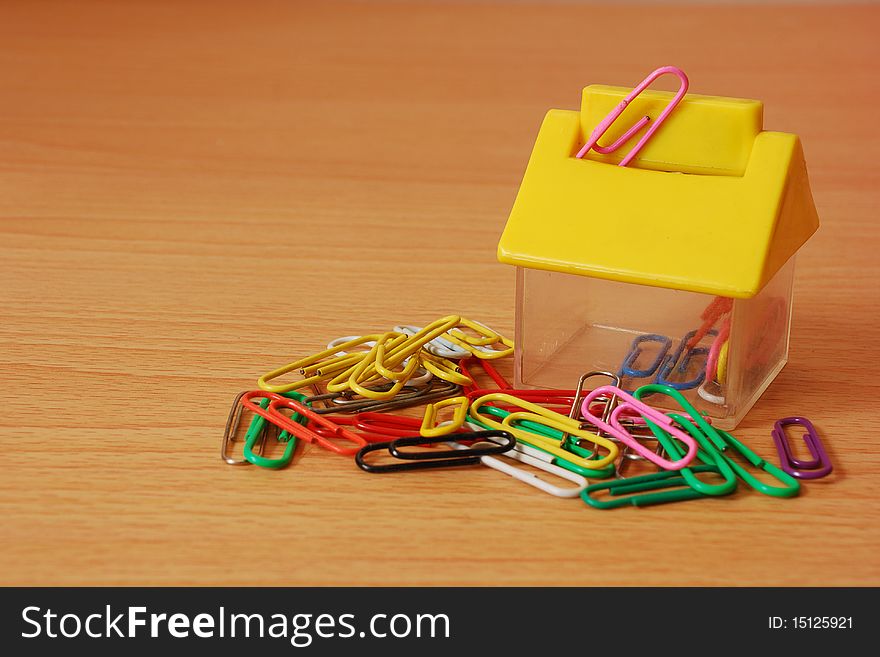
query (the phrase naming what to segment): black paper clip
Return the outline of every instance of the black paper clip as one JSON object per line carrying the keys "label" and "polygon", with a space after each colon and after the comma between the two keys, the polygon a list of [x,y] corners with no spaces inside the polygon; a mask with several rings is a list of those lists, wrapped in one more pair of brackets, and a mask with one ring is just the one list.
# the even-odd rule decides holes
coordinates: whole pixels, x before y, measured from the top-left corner
{"label": "black paper clip", "polygon": [[[356,453],[355,460],[360,468],[371,473],[381,473],[463,466],[479,464],[482,456],[501,454],[514,448],[517,440],[509,432],[498,430],[490,430],[431,437],[416,436],[401,438],[392,441],[365,445]],[[415,452],[403,451],[403,447],[421,446],[452,441],[456,442],[465,441],[488,441],[494,444],[472,447]],[[364,460],[368,453],[385,449],[390,455],[402,462],[382,465],[371,465]],[[491,439],[503,439],[500,443]]]}

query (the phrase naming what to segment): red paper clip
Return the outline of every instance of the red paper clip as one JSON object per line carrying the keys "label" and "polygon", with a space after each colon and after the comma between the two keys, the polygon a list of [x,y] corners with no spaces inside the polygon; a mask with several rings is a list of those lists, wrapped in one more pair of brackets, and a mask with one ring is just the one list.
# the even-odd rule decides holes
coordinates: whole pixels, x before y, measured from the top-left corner
{"label": "red paper clip", "polygon": [[383,436],[385,441],[400,437],[407,437],[418,435],[423,421],[419,418],[415,418],[375,412],[362,412],[355,417],[357,428]]}
{"label": "red paper clip", "polygon": [[[313,442],[326,449],[341,455],[354,455],[362,447],[368,443],[366,439],[342,427],[323,416],[316,413],[309,407],[294,400],[274,393],[261,390],[253,390],[244,394],[241,401],[243,405],[280,428],[307,442]],[[287,408],[308,418],[309,422],[325,430],[320,434],[281,413],[280,408]],[[252,399],[269,399],[270,403],[264,410]],[[343,447],[330,439],[345,440],[353,443],[354,447]]]}
{"label": "red paper clip", "polygon": [[[423,419],[377,412],[363,412],[355,415],[324,415],[334,423],[351,427],[353,431],[370,443],[383,442],[402,437],[411,437],[419,435]],[[313,430],[320,435],[328,437],[333,437],[332,431],[318,427]],[[471,429],[461,428],[454,433],[468,433]]]}
{"label": "red paper clip", "polygon": [[[333,415],[325,414],[323,416],[335,424],[344,426],[357,435],[361,436],[365,440],[370,443],[383,442],[388,440],[387,436],[369,431],[357,426],[357,415]],[[314,432],[326,438],[334,438],[333,430],[320,426],[311,428]]]}
{"label": "red paper clip", "polygon": [[[501,392],[539,405],[566,407],[563,414],[567,414],[574,400],[576,392],[575,390],[535,389],[512,389],[508,388],[501,391],[492,389],[478,389],[467,392],[466,396],[471,404],[478,398],[488,394]],[[504,405],[494,402],[488,402],[503,409]]]}
{"label": "red paper clip", "polygon": [[479,389],[475,378],[471,373],[470,368],[475,362],[479,364],[487,375],[498,385],[499,389],[507,391],[513,388],[502,375],[497,370],[489,359],[482,359],[473,356],[458,362],[461,373],[468,377],[473,383],[464,387],[467,391]]}

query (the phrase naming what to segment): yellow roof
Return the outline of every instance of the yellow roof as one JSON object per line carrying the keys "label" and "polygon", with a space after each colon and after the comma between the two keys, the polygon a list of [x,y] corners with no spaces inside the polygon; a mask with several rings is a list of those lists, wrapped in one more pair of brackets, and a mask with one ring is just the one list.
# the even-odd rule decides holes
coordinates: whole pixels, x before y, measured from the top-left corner
{"label": "yellow roof", "polygon": [[[592,153],[580,160],[573,157],[591,130],[631,89],[593,85],[584,89],[582,111],[550,110],[544,119],[518,194],[498,247],[498,260],[508,264],[733,297],[753,297],[818,228],[818,218],[810,190],[802,148],[797,135],[762,131],[762,104],[757,101],[688,94],[628,168],[615,166],[640,135],[609,156]],[[666,92],[645,92],[635,99],[600,141],[608,145],[644,114],[655,118],[674,94]]]}

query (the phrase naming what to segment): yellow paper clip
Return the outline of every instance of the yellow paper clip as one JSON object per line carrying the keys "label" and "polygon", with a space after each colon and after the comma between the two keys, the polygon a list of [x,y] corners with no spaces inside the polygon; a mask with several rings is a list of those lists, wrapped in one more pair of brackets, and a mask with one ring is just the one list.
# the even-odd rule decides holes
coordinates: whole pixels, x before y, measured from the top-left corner
{"label": "yellow paper clip", "polygon": [[468,351],[477,358],[484,359],[495,359],[504,357],[512,354],[514,350],[514,342],[503,336],[499,336],[495,342],[489,344],[502,344],[503,348],[497,349],[487,345],[478,345],[472,344],[457,336],[451,333],[447,333],[446,337],[452,342]]}
{"label": "yellow paper clip", "polygon": [[[437,337],[456,325],[460,318],[456,316],[450,316],[433,322],[412,336],[394,331],[386,332],[383,336],[394,336],[387,347],[383,345],[380,366],[390,369],[399,365],[407,358],[420,352],[423,345]],[[376,356],[378,349],[374,347],[365,359],[364,367],[359,366],[350,371],[349,380],[354,380],[356,384],[362,384],[367,380],[371,380],[377,373],[376,362]],[[342,384],[342,376],[337,376],[327,386],[328,391],[337,392],[350,386]],[[357,369],[357,376],[354,375],[354,369]]]}
{"label": "yellow paper clip", "polygon": [[[450,329],[444,337],[456,345],[464,349],[478,358],[485,359],[493,359],[505,357],[513,353],[514,349],[514,342],[484,325],[466,318],[461,318],[456,327]],[[463,326],[475,332],[478,336],[469,335],[463,332],[458,326]],[[502,348],[492,348],[494,345],[502,345]]]}
{"label": "yellow paper clip", "polygon": [[472,384],[471,380],[461,372],[460,368],[455,362],[445,358],[433,355],[423,350],[420,355],[421,364],[426,370],[439,378],[454,384],[466,386]]}
{"label": "yellow paper clip", "polygon": [[421,351],[423,346],[437,337],[444,334],[450,329],[456,326],[460,321],[460,317],[456,316],[448,316],[435,321],[429,324],[406,340],[403,344],[397,346],[388,353],[387,359],[391,366],[398,364],[405,358]]}
{"label": "yellow paper clip", "polygon": [[[580,429],[580,425],[577,421],[549,410],[540,406],[505,393],[491,393],[478,398],[471,404],[470,415],[480,423],[495,429],[507,431],[514,435],[516,439],[581,467],[592,470],[600,469],[614,461],[620,453],[617,445],[606,438]],[[609,453],[598,459],[584,459],[560,447],[558,440],[513,427],[513,422],[526,419],[545,425],[585,439],[590,442],[605,447]],[[512,413],[504,418],[504,422],[497,422],[493,417],[480,413],[480,405],[495,401],[525,409],[526,413],[520,412]]]}
{"label": "yellow paper clip", "polygon": [[374,346],[375,341],[371,340],[358,345],[359,349],[352,351],[342,350],[341,346],[350,342],[361,338],[361,336],[346,336],[330,341],[327,345],[327,349],[334,348],[341,349],[334,356],[318,363],[302,368],[301,373],[305,376],[317,373],[325,376],[333,372],[348,368],[360,361],[369,351]]}
{"label": "yellow paper clip", "polygon": [[384,341],[380,341],[376,352],[376,356],[373,364],[377,373],[389,380],[397,380],[403,377],[408,379],[421,363],[416,355],[405,358],[402,362],[404,368],[400,371],[396,371],[387,366],[385,362],[387,357],[387,348]]}
{"label": "yellow paper clip", "polygon": [[301,370],[301,374],[305,376],[316,374],[326,378],[331,376],[341,371],[350,371],[368,355],[368,351],[348,354],[344,356],[339,356],[329,359],[308,367]]}
{"label": "yellow paper clip", "polygon": [[717,363],[717,379],[719,383],[723,384],[726,380],[727,365],[729,349],[729,339],[720,347]]}
{"label": "yellow paper clip", "polygon": [[[469,401],[467,397],[463,396],[458,396],[427,405],[422,424],[419,431],[420,435],[426,437],[435,437],[449,434],[454,432],[463,426],[466,420],[469,406]],[[454,411],[453,417],[450,422],[446,422],[436,425],[436,417],[440,409],[457,405]]]}
{"label": "yellow paper clip", "polygon": [[338,351],[379,339],[381,335],[366,335],[300,359],[289,364],[266,373],[258,379],[258,386],[262,389],[270,392],[281,393],[288,392],[323,380],[327,375],[318,374],[312,375],[288,384],[272,384],[271,381],[291,372],[304,369],[319,363],[331,357],[335,358]]}
{"label": "yellow paper clip", "polygon": [[[394,332],[388,332],[379,338],[374,346],[367,355],[351,372],[346,387],[361,396],[373,399],[391,399],[398,393],[415,371],[419,364],[418,359],[412,358],[406,363],[402,371],[393,371],[387,368],[384,363],[386,356],[386,343],[392,345],[392,349],[401,344],[401,339],[405,340],[407,336]],[[379,375],[395,383],[387,390],[379,391],[371,389],[365,385],[375,379]],[[327,386],[328,392],[338,392],[341,374],[332,380]]]}
{"label": "yellow paper clip", "polygon": [[367,385],[371,383],[379,383],[387,380],[378,373],[375,368],[375,361],[381,345],[384,354],[387,347],[386,342],[391,342],[393,346],[399,345],[407,337],[402,334],[395,332],[387,332],[374,337],[373,344],[369,351],[362,354],[356,354],[352,356],[362,356],[347,362],[340,360],[335,364],[328,367],[328,373],[337,372],[325,385],[327,392],[343,392],[351,388],[350,381],[357,371],[356,383],[360,385]]}
{"label": "yellow paper clip", "polygon": [[449,334],[454,336],[472,345],[483,346],[488,346],[500,341],[501,336],[493,330],[481,323],[461,317],[459,322],[459,326],[463,326],[470,329],[479,335],[475,336],[464,333],[458,326],[450,330]]}

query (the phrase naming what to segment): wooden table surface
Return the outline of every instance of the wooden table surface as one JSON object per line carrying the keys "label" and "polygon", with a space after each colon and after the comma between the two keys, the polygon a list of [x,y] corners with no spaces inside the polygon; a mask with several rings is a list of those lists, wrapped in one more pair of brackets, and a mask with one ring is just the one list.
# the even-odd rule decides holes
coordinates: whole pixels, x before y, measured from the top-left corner
{"label": "wooden table surface", "polygon": [[[878,251],[878,7],[597,7],[584,5],[231,2],[115,2],[41,3],[7,0],[0,8],[0,377],[6,404],[0,423],[5,464],[0,480],[0,584],[505,584],[723,585],[879,584],[878,551]],[[594,82],[633,84],[659,64],[683,66],[695,92],[765,100],[765,127],[802,135],[822,227],[799,255],[790,363],[736,432],[765,456],[776,456],[768,433],[773,419],[805,413],[818,425],[834,460],[834,476],[808,485],[797,500],[775,500],[742,489],[731,499],[602,513],[542,494],[486,468],[381,477],[361,473],[351,461],[307,445],[289,470],[224,466],[217,454],[230,400],[263,373],[340,335],[375,331],[457,312],[512,332],[514,270],[495,262],[495,248],[545,110],[578,106],[581,87]]]}

